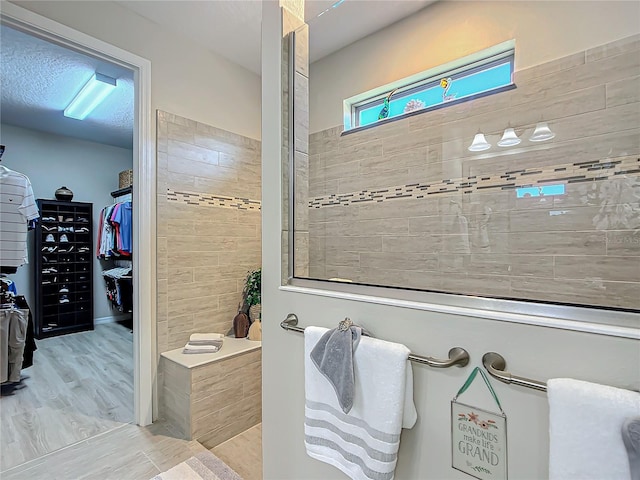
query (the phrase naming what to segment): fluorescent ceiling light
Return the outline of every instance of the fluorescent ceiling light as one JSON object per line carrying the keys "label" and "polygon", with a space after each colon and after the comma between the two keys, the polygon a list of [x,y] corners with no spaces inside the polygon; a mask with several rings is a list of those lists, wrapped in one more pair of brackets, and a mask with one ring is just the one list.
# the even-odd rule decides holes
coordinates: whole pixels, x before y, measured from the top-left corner
{"label": "fluorescent ceiling light", "polygon": [[80,120],[82,120],[102,102],[116,87],[116,79],[97,73],[95,73],[71,102],[64,111],[64,116]]}

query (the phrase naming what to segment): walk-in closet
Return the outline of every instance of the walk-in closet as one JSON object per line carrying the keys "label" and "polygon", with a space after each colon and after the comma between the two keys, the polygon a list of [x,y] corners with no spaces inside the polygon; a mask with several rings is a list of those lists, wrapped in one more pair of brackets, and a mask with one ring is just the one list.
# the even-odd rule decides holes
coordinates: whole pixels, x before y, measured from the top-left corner
{"label": "walk-in closet", "polygon": [[[12,468],[134,421],[133,348],[133,259],[137,253],[132,237],[135,206],[132,201],[133,126],[134,122],[134,79],[131,71],[3,25],[0,29],[2,122],[0,126],[0,301],[0,377],[1,383],[0,410],[0,477]],[[102,100],[83,97],[90,90],[103,90]]]}

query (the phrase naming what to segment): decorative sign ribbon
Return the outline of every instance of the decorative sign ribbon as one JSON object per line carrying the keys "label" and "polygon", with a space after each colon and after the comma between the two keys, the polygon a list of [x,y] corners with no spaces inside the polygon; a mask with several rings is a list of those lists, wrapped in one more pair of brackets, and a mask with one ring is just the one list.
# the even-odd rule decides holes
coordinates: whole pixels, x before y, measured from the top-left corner
{"label": "decorative sign ribbon", "polygon": [[[498,479],[507,479],[507,437],[506,433],[507,419],[496,393],[484,371],[476,367],[459,390],[451,402],[452,448],[452,467],[481,480]],[[466,391],[476,378],[479,372],[501,413],[496,413],[458,402],[457,399]]]}

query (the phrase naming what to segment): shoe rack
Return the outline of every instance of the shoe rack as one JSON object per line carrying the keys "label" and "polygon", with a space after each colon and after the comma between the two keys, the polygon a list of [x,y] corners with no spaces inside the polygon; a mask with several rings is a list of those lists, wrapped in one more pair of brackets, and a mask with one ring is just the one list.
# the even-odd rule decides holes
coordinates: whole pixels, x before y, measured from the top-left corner
{"label": "shoe rack", "polygon": [[34,265],[35,291],[35,335],[38,339],[75,332],[93,329],[93,234],[92,203],[87,203],[37,199],[41,219],[37,224],[35,232]]}

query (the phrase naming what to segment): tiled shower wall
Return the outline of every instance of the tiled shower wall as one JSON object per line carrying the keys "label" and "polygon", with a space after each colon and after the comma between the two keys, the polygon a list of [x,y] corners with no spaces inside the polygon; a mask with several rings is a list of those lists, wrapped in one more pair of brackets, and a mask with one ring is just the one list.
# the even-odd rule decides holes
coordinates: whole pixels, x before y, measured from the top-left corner
{"label": "tiled shower wall", "polygon": [[[406,287],[456,293],[639,309],[640,301],[640,36],[635,36],[515,73],[516,89],[424,113],[341,137],[342,126],[311,134],[309,149],[309,276],[315,279],[341,278],[360,283]],[[564,184],[565,194],[518,197],[518,187]],[[548,142],[532,143],[527,140],[537,122],[546,120],[557,136]],[[504,129],[511,125],[524,142],[507,149],[495,146]],[[466,149],[480,129],[494,147],[484,152],[470,152]]]}
{"label": "tiled shower wall", "polygon": [[259,141],[158,110],[157,118],[158,182],[157,214],[158,242],[157,287],[158,353],[184,346],[192,332],[227,332],[232,326],[232,321],[237,310],[247,271],[261,266],[261,154]]}

